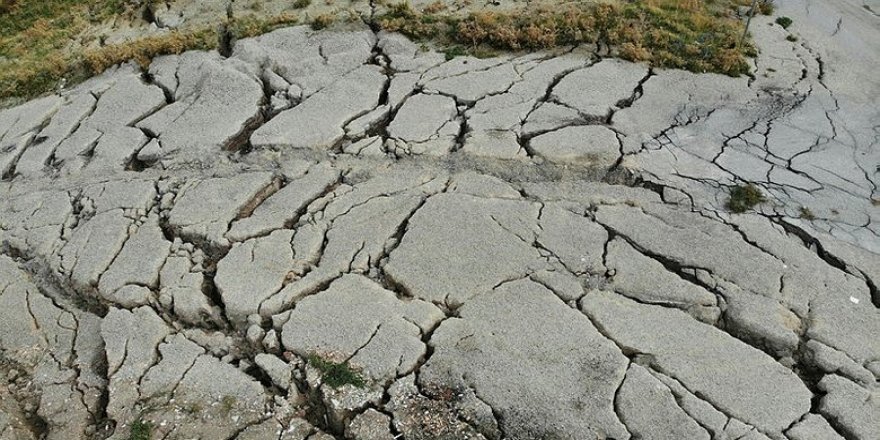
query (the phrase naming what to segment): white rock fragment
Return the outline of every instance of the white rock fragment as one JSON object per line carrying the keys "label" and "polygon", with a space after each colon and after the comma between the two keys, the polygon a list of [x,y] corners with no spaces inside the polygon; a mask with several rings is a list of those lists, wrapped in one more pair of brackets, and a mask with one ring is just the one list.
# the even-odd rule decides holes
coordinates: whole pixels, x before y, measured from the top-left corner
{"label": "white rock fragment", "polygon": [[258,354],[254,359],[256,364],[266,373],[275,385],[284,390],[288,390],[291,386],[292,376],[291,366],[274,355],[264,354]]}

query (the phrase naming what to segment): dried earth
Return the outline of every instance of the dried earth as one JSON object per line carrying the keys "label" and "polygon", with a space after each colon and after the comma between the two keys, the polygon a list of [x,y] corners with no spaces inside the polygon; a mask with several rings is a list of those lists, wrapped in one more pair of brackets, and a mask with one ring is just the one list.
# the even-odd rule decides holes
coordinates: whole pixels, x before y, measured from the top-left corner
{"label": "dried earth", "polygon": [[[157,58],[146,72],[124,65],[74,88],[0,112],[0,439],[149,438],[178,439],[732,439],[815,440],[880,439],[880,175],[880,22],[871,3],[786,0],[776,4],[795,23],[786,31],[765,16],[752,23],[759,50],[753,77],[734,78],[667,70],[596,57],[591,48],[454,60],[396,35],[356,29],[319,32],[296,26],[236,43],[229,57],[203,51]],[[768,200],[742,215],[725,207],[732,187],[755,184]]]}

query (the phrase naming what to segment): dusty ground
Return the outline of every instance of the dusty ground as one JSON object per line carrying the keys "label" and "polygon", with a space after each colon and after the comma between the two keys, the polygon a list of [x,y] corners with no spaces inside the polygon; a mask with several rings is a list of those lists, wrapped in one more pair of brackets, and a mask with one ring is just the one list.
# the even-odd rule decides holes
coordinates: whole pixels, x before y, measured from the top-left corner
{"label": "dusty ground", "polygon": [[[446,57],[398,36],[370,31],[320,32],[296,26],[235,44],[230,57],[200,51],[156,59],[146,73],[125,65],[67,91],[0,112],[0,252],[0,439],[133,438],[276,439],[875,439],[880,438],[880,145],[880,24],[874,3],[779,0],[777,12],[795,21],[787,31],[762,16],[752,25],[760,51],[752,79],[655,69],[596,56],[587,48],[485,59]],[[753,183],[767,200],[742,215],[726,207],[732,187]]]}

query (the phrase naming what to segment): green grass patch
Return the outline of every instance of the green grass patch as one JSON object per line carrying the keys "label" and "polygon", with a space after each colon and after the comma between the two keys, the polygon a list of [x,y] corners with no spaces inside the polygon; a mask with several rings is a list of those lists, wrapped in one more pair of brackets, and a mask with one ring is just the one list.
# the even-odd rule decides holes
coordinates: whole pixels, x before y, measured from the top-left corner
{"label": "green grass patch", "polygon": [[732,189],[727,204],[728,209],[735,213],[743,213],[757,205],[766,202],[766,198],[758,187],[750,183],[751,184],[737,186]]}
{"label": "green grass patch", "polygon": [[365,379],[346,362],[342,363],[338,363],[326,360],[315,354],[310,354],[307,358],[309,364],[321,372],[324,383],[334,388],[338,388],[347,385],[352,385],[358,388],[362,388],[366,386]]}
{"label": "green grass patch", "polygon": [[780,25],[782,28],[787,29],[793,24],[793,20],[791,18],[784,16],[780,16],[782,17],[779,17],[775,20],[776,24]]}
{"label": "green grass patch", "polygon": [[468,55],[469,52],[461,45],[451,45],[444,50],[445,59],[448,61],[453,59],[457,57]]}
{"label": "green grass patch", "polygon": [[151,423],[138,419],[132,423],[130,429],[129,440],[151,440],[152,436],[153,425]]}

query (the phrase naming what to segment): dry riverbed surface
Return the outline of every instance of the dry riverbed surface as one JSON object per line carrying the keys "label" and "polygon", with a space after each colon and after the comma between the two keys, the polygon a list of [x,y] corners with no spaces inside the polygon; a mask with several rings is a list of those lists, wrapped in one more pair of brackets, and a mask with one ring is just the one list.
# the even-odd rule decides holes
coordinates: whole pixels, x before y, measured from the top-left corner
{"label": "dry riverbed surface", "polygon": [[[68,89],[0,112],[0,439],[489,439],[676,439],[871,440],[880,438],[880,186],[880,20],[875,2],[778,0],[776,16],[757,16],[751,26],[758,52],[750,77],[700,74],[601,57],[593,45],[485,58],[451,57],[399,35],[364,27],[318,31],[302,25],[235,42],[228,53],[197,51],[155,58],[146,70],[128,63]],[[794,21],[786,30],[775,21],[783,14]]]}

